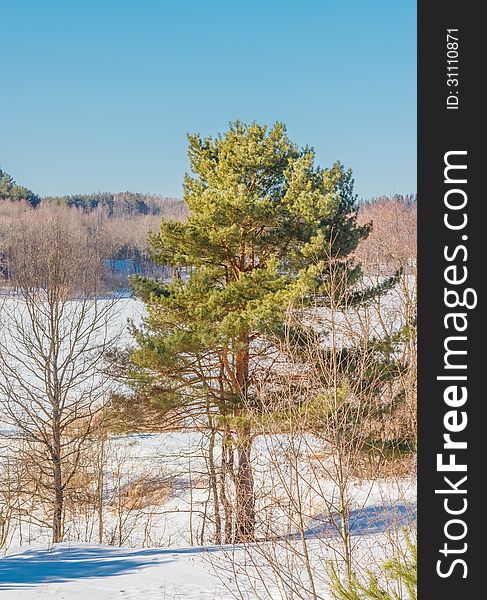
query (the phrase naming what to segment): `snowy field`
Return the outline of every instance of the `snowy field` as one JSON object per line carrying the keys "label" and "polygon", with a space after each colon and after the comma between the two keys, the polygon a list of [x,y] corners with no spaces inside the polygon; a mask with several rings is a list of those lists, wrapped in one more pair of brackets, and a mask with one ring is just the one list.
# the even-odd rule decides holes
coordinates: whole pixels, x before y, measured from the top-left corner
{"label": "snowy field", "polygon": [[[211,547],[135,549],[63,543],[52,549],[41,547],[10,553],[0,561],[0,598],[29,600],[49,598],[64,600],[227,600],[239,596],[229,569],[226,574],[215,574],[215,564],[219,560],[229,561],[228,556],[222,551]],[[242,596],[249,599],[260,598],[280,600],[285,597],[281,589],[271,583],[271,596],[263,590],[258,594],[245,589],[245,581],[240,586]],[[380,556],[380,540],[372,536],[362,542],[376,547],[376,554]],[[326,590],[321,589],[319,597],[328,598]],[[323,565],[315,566],[322,569]]]}
{"label": "snowy field", "polygon": [[[68,542],[52,547],[49,542],[49,531],[38,531],[30,542],[20,547],[13,541],[6,554],[0,561],[0,598],[98,600],[124,599],[195,600],[230,600],[237,591],[234,581],[238,581],[244,598],[266,598],[279,600],[286,598],[278,584],[269,577],[268,592],[254,592],[251,587],[260,584],[252,581],[253,566],[262,562],[262,553],[251,549],[245,552],[241,547],[190,546],[188,530],[190,502],[196,515],[208,497],[208,490],[204,484],[192,490],[191,497],[185,480],[190,459],[193,472],[198,472],[202,465],[197,453],[202,441],[199,433],[176,433],[129,436],[116,442],[125,450],[127,475],[159,470],[167,475],[170,468],[174,478],[173,492],[161,506],[153,507],[153,538],[159,547],[142,547],[141,527],[135,526],[126,546],[120,547],[74,542]],[[356,481],[351,484],[354,509],[351,516],[353,542],[361,564],[372,567],[388,556],[391,538],[400,526],[410,523],[415,517],[415,482],[412,478],[373,481]],[[335,556],[333,549],[339,546],[335,528],[318,516],[309,520],[307,533],[314,569],[323,573],[327,561]],[[265,473],[270,471],[267,454],[268,440],[257,440],[254,456],[258,487],[265,485]],[[194,519],[193,543],[197,543],[198,520]],[[235,575],[232,571],[234,563],[245,566]],[[324,583],[319,593],[327,599]],[[333,493],[333,484],[329,483],[331,497]]]}
{"label": "snowy field", "polygon": [[[158,477],[167,482],[167,493],[163,498],[153,499],[131,511],[125,523],[122,546],[93,544],[93,535],[73,522],[67,536],[72,540],[52,547],[49,541],[50,531],[34,525],[25,525],[20,538],[18,531],[10,537],[5,554],[0,560],[0,599],[117,600],[228,600],[232,598],[282,600],[294,599],[273,576],[265,561],[272,555],[287,562],[281,547],[267,550],[266,544],[248,548],[208,545],[208,532],[204,538],[202,515],[211,514],[211,498],[207,473],[206,441],[203,433],[190,431],[112,437],[110,441],[111,471],[118,465],[119,484],[127,485],[145,477]],[[407,477],[372,481],[350,480],[349,495],[352,510],[350,520],[354,549],[361,568],[373,568],[390,554],[391,543],[401,538],[400,528],[415,521],[415,478]],[[319,499],[324,495],[327,499],[336,500],[337,490],[334,481],[324,478],[320,485],[320,494],[308,496],[306,534],[313,570],[320,574],[319,597],[327,598],[325,570],[327,560],[336,559],[339,544],[337,526]],[[282,493],[274,473],[276,463],[276,449],[281,450],[286,446],[285,436],[262,436],[255,441],[253,464],[258,508],[265,505],[268,498]],[[117,306],[115,327],[122,332],[128,319],[139,320],[142,310],[140,303],[125,298]],[[108,511],[107,528],[113,520],[114,532],[117,518],[115,511]],[[298,547],[301,541],[287,537],[286,544]],[[130,334],[124,333],[121,339],[129,343]],[[281,516],[276,508],[276,524]]]}

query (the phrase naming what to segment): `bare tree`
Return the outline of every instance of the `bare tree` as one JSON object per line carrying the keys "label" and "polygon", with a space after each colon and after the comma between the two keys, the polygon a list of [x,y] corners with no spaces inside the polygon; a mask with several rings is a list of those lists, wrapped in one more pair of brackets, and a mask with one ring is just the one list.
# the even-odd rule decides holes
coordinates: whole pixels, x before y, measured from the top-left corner
{"label": "bare tree", "polygon": [[90,435],[94,419],[102,405],[107,391],[108,380],[100,370],[103,354],[115,340],[117,333],[111,328],[116,298],[100,298],[104,254],[97,238],[97,228],[83,226],[77,218],[77,213],[61,207],[51,206],[38,209],[22,220],[11,234],[8,251],[12,280],[18,295],[6,299],[2,308],[3,327],[0,336],[0,407],[2,418],[13,430],[22,443],[36,474],[38,496],[50,505],[53,542],[63,541],[63,513],[66,491],[77,471],[84,446]]}
{"label": "bare tree", "polygon": [[395,197],[382,199],[366,205],[361,209],[360,220],[373,222],[373,227],[369,237],[360,244],[356,252],[356,257],[360,261],[369,280],[374,284],[386,275],[395,272],[399,274],[397,284],[385,298],[377,297],[372,300],[366,312],[359,316],[362,321],[365,317],[374,322],[376,336],[389,336],[400,327],[403,341],[401,352],[401,360],[409,366],[401,375],[397,383],[401,386],[401,402],[384,423],[390,437],[394,437],[397,443],[415,448],[416,442],[416,395],[417,391],[416,380],[417,346],[416,328],[417,310],[417,214],[416,203],[406,198]]}

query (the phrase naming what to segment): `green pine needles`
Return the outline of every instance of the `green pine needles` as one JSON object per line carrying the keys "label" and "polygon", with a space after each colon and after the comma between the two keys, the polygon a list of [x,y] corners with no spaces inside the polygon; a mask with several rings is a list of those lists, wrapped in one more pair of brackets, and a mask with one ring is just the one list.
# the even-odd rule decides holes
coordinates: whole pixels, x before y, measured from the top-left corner
{"label": "green pine needles", "polygon": [[366,581],[360,581],[356,574],[352,575],[350,581],[343,582],[332,562],[328,567],[328,572],[330,579],[330,587],[334,600],[417,600],[417,550],[416,543],[412,540],[409,532],[404,530],[406,547],[404,552],[397,550],[393,557],[382,564],[379,575],[368,571]]}
{"label": "green pine needles", "polygon": [[[289,140],[284,125],[277,123],[271,128],[254,123],[247,125],[237,121],[231,125],[228,132],[215,138],[202,139],[197,135],[188,136],[192,174],[185,177],[184,194],[190,213],[187,222],[164,222],[158,235],[152,235],[150,242],[155,261],[174,267],[175,277],[167,286],[141,277],[132,279],[135,292],[148,306],[149,314],[144,327],[137,332],[138,349],[135,354],[136,363],[166,380],[163,388],[174,386],[176,380],[184,381],[183,395],[193,399],[195,388],[221,400],[225,396],[237,404],[248,401],[251,393],[251,343],[261,336],[276,333],[281,329],[286,308],[294,298],[326,296],[328,264],[342,262],[343,286],[350,286],[358,275],[358,269],[346,259],[369,230],[368,226],[358,226],[356,220],[356,202],[351,171],[336,163],[329,170],[314,166],[314,152],[309,148],[299,148]],[[221,366],[221,376],[212,371],[204,376],[202,370],[211,364]]]}

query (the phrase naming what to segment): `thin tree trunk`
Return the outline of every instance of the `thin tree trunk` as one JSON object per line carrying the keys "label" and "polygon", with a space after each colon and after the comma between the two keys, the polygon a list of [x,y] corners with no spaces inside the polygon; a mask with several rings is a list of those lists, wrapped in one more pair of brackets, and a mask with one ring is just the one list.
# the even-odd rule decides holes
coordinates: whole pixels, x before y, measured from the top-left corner
{"label": "thin tree trunk", "polygon": [[[255,537],[255,502],[253,474],[251,460],[252,438],[250,428],[246,423],[236,431],[236,446],[238,465],[235,479],[236,493],[236,514],[235,543],[242,543],[254,541]],[[248,394],[249,366],[249,349],[250,341],[249,336],[246,332],[237,339],[237,349],[235,358],[236,376],[239,387],[238,393],[241,397],[243,411],[247,410]]]}
{"label": "thin tree trunk", "polygon": [[62,523],[64,497],[62,485],[62,480],[61,461],[59,455],[54,457],[53,466],[54,490],[53,520],[52,522],[52,542],[57,543],[62,542],[63,538]]}
{"label": "thin tree trunk", "polygon": [[235,481],[236,487],[236,520],[235,543],[242,543],[254,541],[255,537],[255,504],[253,475],[251,461],[251,456],[252,440],[250,432],[247,429],[237,432],[236,441],[236,445],[238,460],[238,468]]}
{"label": "thin tree trunk", "polygon": [[231,437],[229,432],[225,429],[222,439],[222,455],[220,481],[220,498],[222,503],[225,521],[224,528],[224,544],[231,544],[233,541],[233,507],[228,496],[226,486],[229,472],[233,468],[229,460],[229,453],[233,451],[229,445],[231,444]]}
{"label": "thin tree trunk", "polygon": [[97,500],[98,526],[98,543],[103,544],[104,524],[104,508],[103,503],[104,481],[105,450],[105,432],[102,432],[99,439],[99,457],[97,485]]}
{"label": "thin tree trunk", "polygon": [[[248,409],[249,360],[250,337],[248,333],[242,333],[234,342],[232,368],[225,357],[226,351],[222,356],[223,363],[232,383],[234,394],[240,398],[233,411],[237,424],[234,430],[234,440],[229,431],[224,434],[223,448],[224,452],[228,450],[230,441],[233,445],[228,453],[228,460],[222,460],[221,497],[226,515],[225,530],[225,540],[228,544],[231,537],[233,543],[242,543],[254,541],[255,535],[255,504],[253,474],[251,460],[252,437],[249,424],[245,421]],[[226,503],[228,497],[225,492],[225,478],[227,471],[231,474],[235,487],[235,525],[232,536],[230,536],[228,515]],[[233,463],[233,453],[235,448],[237,456],[237,468],[235,469]]]}
{"label": "thin tree trunk", "polygon": [[214,536],[214,544],[222,544],[222,532],[220,510],[220,504],[218,492],[217,479],[214,457],[214,451],[216,431],[211,424],[211,430],[208,453],[209,461],[209,470],[210,484],[213,498],[214,514],[215,527]]}
{"label": "thin tree trunk", "polygon": [[189,489],[190,498],[189,499],[190,503],[189,514],[189,533],[190,539],[189,538],[190,546],[194,546],[193,527],[193,483],[191,461],[191,457],[189,457],[188,460]]}

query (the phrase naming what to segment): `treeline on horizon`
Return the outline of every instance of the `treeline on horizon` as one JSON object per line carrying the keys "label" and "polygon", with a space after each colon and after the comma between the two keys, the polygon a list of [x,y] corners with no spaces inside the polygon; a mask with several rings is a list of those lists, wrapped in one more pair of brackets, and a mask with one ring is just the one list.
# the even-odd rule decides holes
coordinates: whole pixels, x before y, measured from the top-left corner
{"label": "treeline on horizon", "polygon": [[71,208],[78,208],[85,212],[89,212],[98,209],[104,209],[109,217],[114,217],[120,215],[156,215],[168,217],[175,220],[181,220],[185,218],[187,213],[187,207],[182,199],[149,194],[137,193],[127,191],[118,193],[100,192],[85,194],[78,194],[59,196],[47,196],[42,198],[41,202],[57,204]]}
{"label": "treeline on horizon", "polygon": [[23,201],[34,207],[47,204],[54,204],[79,209],[86,213],[98,209],[106,211],[108,217],[114,217],[122,215],[160,215],[175,220],[181,220],[185,218],[187,213],[187,207],[182,199],[153,194],[146,194],[128,191],[120,192],[97,192],[86,194],[73,194],[57,196],[40,196],[24,186],[18,184],[11,175],[0,168],[0,201]]}
{"label": "treeline on horizon", "polygon": [[[0,168],[0,200],[8,200],[12,201],[23,200],[35,207],[43,203],[52,203],[69,207],[74,207],[87,212],[100,208],[105,209],[110,217],[119,214],[163,215],[175,220],[182,220],[186,217],[188,210],[186,204],[183,199],[175,197],[168,197],[158,194],[147,194],[129,191],[119,192],[96,192],[84,194],[69,194],[57,196],[39,196],[29,189],[16,183],[12,176]],[[415,205],[417,200],[417,194],[397,194],[385,195],[357,199],[358,208],[389,200],[399,201],[409,205]]]}
{"label": "treeline on horizon", "polygon": [[[150,232],[158,232],[161,221],[184,221],[189,213],[184,199],[132,192],[101,192],[41,197],[26,187],[16,183],[12,176],[0,169],[0,283],[8,284],[10,279],[9,248],[13,240],[13,232],[19,225],[39,216],[39,210],[48,218],[48,213],[71,213],[76,211],[80,229],[96,230],[100,248],[105,257],[107,274],[106,281],[108,289],[127,288],[129,275],[168,276],[170,271],[156,266],[150,255],[147,239]],[[415,244],[416,200],[415,194],[383,196],[356,200],[360,221],[374,223],[372,237],[388,240],[384,247],[383,261],[394,239],[401,240],[402,247],[409,247],[411,253]],[[368,255],[370,242],[366,240],[358,250],[358,255]],[[366,263],[371,264],[368,256]]]}

